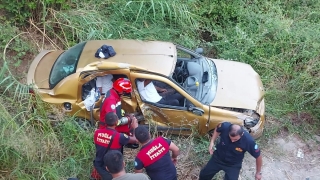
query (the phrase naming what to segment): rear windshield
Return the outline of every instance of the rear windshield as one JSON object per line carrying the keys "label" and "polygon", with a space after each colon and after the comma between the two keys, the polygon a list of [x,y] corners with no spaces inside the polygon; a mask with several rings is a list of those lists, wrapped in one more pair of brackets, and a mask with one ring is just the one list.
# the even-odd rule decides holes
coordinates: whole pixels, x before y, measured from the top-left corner
{"label": "rear windshield", "polygon": [[78,44],[77,44],[61,54],[57,59],[52,68],[50,73],[49,80],[49,86],[51,89],[63,79],[71,74],[75,73],[79,59],[86,42],[82,42]]}

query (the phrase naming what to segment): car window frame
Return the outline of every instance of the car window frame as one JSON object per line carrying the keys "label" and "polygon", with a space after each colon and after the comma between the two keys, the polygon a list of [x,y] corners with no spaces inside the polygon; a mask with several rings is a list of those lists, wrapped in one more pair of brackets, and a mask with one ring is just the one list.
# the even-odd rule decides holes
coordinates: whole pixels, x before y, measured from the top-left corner
{"label": "car window frame", "polygon": [[[96,70],[84,71],[80,73],[79,78],[79,79],[83,80],[87,79],[85,78],[91,79],[86,82],[87,83],[92,80],[105,75],[107,74],[118,75],[125,75],[130,81],[130,75],[129,70],[127,73],[123,73],[119,72],[120,71],[116,69],[114,70]],[[84,101],[82,99],[82,87],[85,83],[84,82],[81,86],[78,84],[80,87],[79,86],[80,100]],[[132,93],[127,94],[127,92],[120,97],[132,98]],[[122,68],[121,71],[123,71]]]}
{"label": "car window frame", "polygon": [[[84,48],[85,48],[87,42],[85,41],[84,41],[77,44],[66,50],[58,56],[51,68],[48,81],[49,87],[49,89],[52,89],[64,79],[69,76],[75,73],[76,72],[79,61]],[[68,74],[64,77],[60,79],[60,80],[53,83],[51,83],[51,77],[54,70],[56,71],[58,70],[54,69],[56,67],[57,63],[61,63],[60,61],[58,62],[59,58],[69,51],[73,48],[79,47],[82,46],[82,49],[80,50],[75,62],[74,65],[73,71]]]}
{"label": "car window frame", "polygon": [[[155,106],[159,108],[168,108],[172,109],[183,110],[188,111],[188,107],[174,106],[157,103],[155,103],[148,101],[144,100],[141,96],[139,91],[137,87],[137,82],[139,78],[149,79],[159,81],[165,83],[167,82],[160,80],[163,79],[167,79],[167,80],[172,82],[175,86],[175,87],[170,86],[183,96],[186,99],[195,107],[197,107],[193,101],[195,101],[202,106],[204,105],[191,95],[181,86],[170,77],[162,76],[163,75],[151,74],[154,76],[161,76],[158,79],[146,77],[134,77],[136,78],[132,81],[134,82],[137,89],[137,93],[141,101],[147,104],[149,104]],[[186,93],[187,93],[192,100],[180,93],[177,89],[178,88],[179,88]],[[144,73],[138,74],[141,75],[146,75],[146,76],[148,75]]]}

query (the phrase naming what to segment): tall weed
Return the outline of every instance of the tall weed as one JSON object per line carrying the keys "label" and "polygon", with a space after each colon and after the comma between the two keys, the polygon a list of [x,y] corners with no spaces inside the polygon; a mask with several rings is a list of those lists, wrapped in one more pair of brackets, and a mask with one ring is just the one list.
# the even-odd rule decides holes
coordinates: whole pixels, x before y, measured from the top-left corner
{"label": "tall weed", "polygon": [[47,8],[52,8],[58,10],[62,10],[69,9],[71,4],[70,0],[39,0],[35,1],[31,0],[22,0],[18,1],[6,0],[2,0],[0,5],[0,9],[3,9],[6,13],[6,20],[12,23],[16,23],[20,25],[24,25],[29,21],[27,20],[31,19],[36,22],[41,22],[46,15]]}
{"label": "tall weed", "polygon": [[[25,106],[19,106],[17,101],[9,103],[6,97],[0,96],[1,103],[0,110],[1,115],[0,122],[1,131],[0,138],[0,160],[2,169],[1,172],[7,172],[6,179],[58,179],[76,176],[84,178],[89,176],[92,162],[94,149],[92,141],[92,136],[93,132],[84,131],[71,119],[60,119],[61,122],[58,127],[52,127],[50,121],[44,116],[40,116],[39,113],[31,113],[25,109]],[[17,114],[15,117],[10,114]]]}
{"label": "tall weed", "polygon": [[[216,40],[210,43],[217,50],[218,58],[229,59],[250,64],[260,74],[265,86],[267,90],[267,112],[272,114],[285,115],[291,112],[296,112],[307,111],[314,106],[319,106],[319,77],[317,74],[320,65],[318,49],[320,45],[320,34],[319,23],[313,19],[308,17],[315,17],[320,9],[320,3],[317,1],[312,1],[302,6],[295,4],[299,1],[249,1],[242,1],[238,7],[237,20],[232,23],[226,23],[225,26],[220,26],[214,22],[209,30]],[[278,101],[281,96],[281,102]],[[284,106],[283,101],[286,105]]]}
{"label": "tall weed", "polygon": [[[62,30],[63,34],[57,35],[69,43],[68,46],[69,46],[79,41],[94,39],[115,39],[122,38],[149,40],[159,40],[179,42],[188,46],[194,47],[199,42],[198,33],[199,25],[198,21],[199,17],[193,14],[190,7],[192,7],[192,2],[186,1],[182,3],[176,0],[170,1],[155,1],[151,0],[145,1],[129,1],[121,0],[116,3],[108,1],[103,3],[93,3],[96,1],[83,2],[79,2],[77,9],[68,11],[57,11],[51,10],[51,16],[54,17],[52,23],[47,23],[43,24],[49,29],[52,29],[57,26]],[[94,4],[94,6],[87,6],[90,4]]]}

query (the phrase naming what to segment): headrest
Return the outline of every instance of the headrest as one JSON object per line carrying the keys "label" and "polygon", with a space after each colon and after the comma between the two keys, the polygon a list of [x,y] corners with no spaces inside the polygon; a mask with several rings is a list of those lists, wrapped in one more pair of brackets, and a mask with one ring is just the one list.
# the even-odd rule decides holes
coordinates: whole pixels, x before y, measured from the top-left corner
{"label": "headrest", "polygon": [[187,64],[187,68],[190,76],[195,76],[196,74],[201,72],[201,67],[198,63],[192,62],[188,62]]}

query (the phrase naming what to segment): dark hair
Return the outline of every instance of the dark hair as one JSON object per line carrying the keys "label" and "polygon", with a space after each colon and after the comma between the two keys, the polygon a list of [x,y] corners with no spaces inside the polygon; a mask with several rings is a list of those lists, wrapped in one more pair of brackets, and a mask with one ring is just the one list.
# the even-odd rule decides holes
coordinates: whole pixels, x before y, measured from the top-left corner
{"label": "dark hair", "polygon": [[[244,131],[242,127],[238,125],[232,124],[231,126],[230,124],[229,130],[229,134],[231,137],[235,137],[239,135],[242,136],[242,135]],[[239,127],[241,128],[236,128]]]}
{"label": "dark hair", "polygon": [[113,112],[110,112],[106,114],[105,117],[105,123],[109,126],[114,126],[118,120],[118,119],[117,115]]}
{"label": "dark hair", "polygon": [[150,135],[148,129],[146,127],[142,126],[138,126],[134,131],[135,131],[135,136],[137,140],[141,143],[145,143],[146,142],[150,139]]}
{"label": "dark hair", "polygon": [[103,160],[105,165],[108,169],[108,171],[112,174],[118,173],[123,170],[123,157],[122,153],[118,150],[109,150],[104,156]]}

